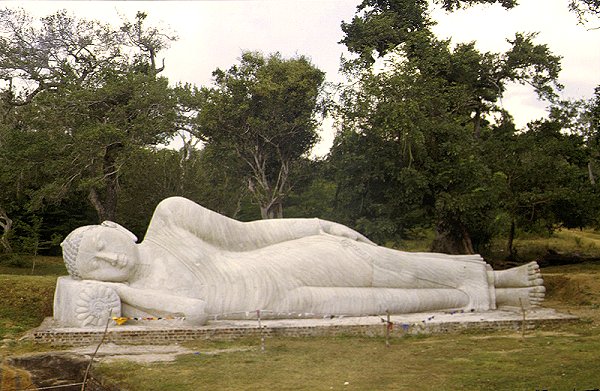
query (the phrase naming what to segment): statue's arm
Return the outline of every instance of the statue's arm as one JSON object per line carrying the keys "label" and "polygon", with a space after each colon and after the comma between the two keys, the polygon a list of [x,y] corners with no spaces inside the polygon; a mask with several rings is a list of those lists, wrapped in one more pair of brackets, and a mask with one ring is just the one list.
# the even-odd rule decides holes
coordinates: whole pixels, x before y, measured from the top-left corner
{"label": "statue's arm", "polygon": [[172,197],[161,202],[157,208],[150,224],[147,236],[168,226],[174,226],[182,228],[209,243],[218,247],[235,251],[250,250],[282,242],[320,234],[329,234],[363,242],[373,244],[370,240],[359,233],[343,225],[315,218],[309,219],[278,219],[262,220],[243,223],[227,217],[203,207],[189,200],[179,197]]}
{"label": "statue's arm", "polygon": [[207,318],[204,310],[206,305],[203,300],[172,295],[145,289],[132,288],[127,285],[119,283],[110,283],[109,285],[115,290],[123,302],[150,314],[154,313],[169,314],[182,314],[190,323],[197,324],[204,324]]}
{"label": "statue's arm", "polygon": [[363,235],[352,229],[340,224],[316,218],[306,219],[278,219],[262,220],[245,223],[250,231],[254,232],[253,236],[259,238],[266,238],[266,242],[269,244],[311,236],[327,234],[345,238],[369,244],[376,245]]}
{"label": "statue's arm", "polygon": [[[238,249],[240,240],[247,236],[244,224],[228,217],[215,212],[182,197],[171,197],[160,202],[155,211],[146,234],[146,238],[150,238],[163,236],[165,232],[170,232],[178,230],[183,230],[211,245],[222,248],[234,250]],[[177,236],[177,232],[173,233]]]}

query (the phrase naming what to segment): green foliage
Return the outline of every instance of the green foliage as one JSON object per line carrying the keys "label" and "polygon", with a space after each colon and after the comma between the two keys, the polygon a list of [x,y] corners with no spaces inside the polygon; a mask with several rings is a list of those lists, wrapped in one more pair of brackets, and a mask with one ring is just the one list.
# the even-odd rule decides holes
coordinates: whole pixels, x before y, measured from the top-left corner
{"label": "green foliage", "polygon": [[[597,181],[596,178],[600,175],[599,171],[600,163],[600,86],[596,86],[594,96],[587,102],[583,102],[583,111],[576,112],[579,116],[572,115],[576,118],[576,123],[580,124],[578,132],[584,139],[589,152],[588,171],[588,176],[591,184],[595,185]],[[598,216],[598,222],[600,225],[600,216]]]}
{"label": "green foliage", "polygon": [[305,158],[299,161],[295,168],[293,174],[295,181],[286,200],[285,217],[298,218],[318,217],[327,220],[337,220],[334,216],[334,209],[336,193],[336,187],[334,182],[330,178],[328,165],[326,161],[320,159],[314,160]]}
{"label": "green foliage", "polygon": [[534,45],[533,40],[537,35],[536,33],[526,34],[521,34],[517,33],[514,40],[507,40],[512,46],[503,57],[503,67],[500,82],[509,81],[518,82],[522,84],[530,84],[535,90],[541,98],[545,98],[550,100],[554,99],[556,95],[553,86],[557,89],[561,89],[562,87],[557,80],[561,70],[560,57],[552,54],[546,45]]}
{"label": "green foliage", "polygon": [[137,235],[141,240],[156,206],[164,198],[180,194],[181,186],[181,176],[180,155],[178,151],[167,149],[138,148],[130,150],[122,167],[119,182],[121,188],[117,208],[117,220]]}
{"label": "green foliage", "polygon": [[[377,239],[396,237],[421,223],[436,226],[437,236],[433,244],[433,250],[453,253],[481,251],[500,230],[495,221],[502,211],[503,179],[489,163],[481,135],[490,131],[489,115],[502,112],[497,106],[509,82],[515,82],[531,85],[542,99],[554,100],[561,86],[557,81],[560,68],[560,57],[553,55],[546,46],[534,43],[535,34],[517,34],[506,53],[480,53],[473,42],[450,47],[450,42],[437,40],[431,31],[427,3],[394,1],[365,1],[359,6],[358,14],[351,23],[342,25],[346,35],[343,41],[350,51],[359,54],[359,61],[348,61],[345,68],[352,79],[343,93],[339,111],[341,130],[330,156],[330,162],[334,168],[343,221],[358,228]],[[479,3],[496,3],[492,1],[440,1],[447,10]],[[383,62],[379,68],[372,66],[376,54]],[[512,0],[501,4],[509,9],[516,4]],[[564,213],[551,224],[569,219]]]}
{"label": "green foliage", "polygon": [[119,200],[117,214],[118,219],[141,239],[157,204],[165,198],[173,196],[184,196],[210,209],[231,217],[245,219],[238,214],[243,211],[244,201],[248,198],[247,189],[242,179],[236,176],[240,164],[231,151],[216,150],[212,145],[200,150],[193,148],[183,148],[178,151],[164,148],[156,149],[143,148],[130,152],[123,167],[120,182],[122,188]]}
{"label": "green foliage", "polygon": [[[51,194],[58,190],[75,190],[87,192],[93,205],[96,209],[100,220],[114,220],[120,170],[126,162],[127,157],[138,148],[163,143],[172,134],[175,117],[174,102],[171,98],[167,80],[139,74],[114,75],[109,72],[103,85],[90,88],[73,89],[64,95],[57,93],[42,97],[48,100],[34,102],[27,109],[45,113],[37,122],[31,121],[30,126],[39,129],[51,129],[64,132],[63,143],[70,146],[56,163],[62,166],[54,172],[61,174],[56,180],[48,183],[45,192]],[[43,111],[52,109],[55,114]],[[76,97],[76,103],[71,102]]]}
{"label": "green foliage", "polygon": [[342,23],[342,30],[346,36],[341,42],[347,47],[350,52],[358,54],[364,62],[370,64],[374,62],[374,51],[378,56],[383,56],[398,45],[405,42],[414,32],[426,29],[432,24],[427,15],[428,2],[424,0],[396,0],[392,1],[372,0],[365,0],[357,8],[357,14],[350,23]]}
{"label": "green foliage", "polygon": [[196,151],[198,172],[194,181],[198,189],[195,199],[203,205],[225,215],[243,220],[253,220],[260,219],[260,214],[256,204],[252,205],[252,198],[248,188],[248,183],[242,174],[247,169],[244,163],[234,151],[226,146],[217,144],[210,144],[200,151]]}
{"label": "green foliage", "polygon": [[396,143],[383,140],[375,134],[370,133],[363,135],[353,132],[339,134],[328,161],[337,187],[335,201],[334,220],[350,225],[374,240],[381,243],[386,241],[397,240],[402,237],[406,229],[421,225],[429,225],[431,220],[425,216],[422,206],[429,196],[426,180],[419,171],[409,167],[402,167],[401,147]]}
{"label": "green foliage", "polygon": [[[343,22],[341,26],[345,36],[341,41],[348,49],[352,53],[359,55],[362,64],[371,65],[375,60],[377,56],[382,57],[396,49],[399,45],[403,45],[406,53],[410,57],[419,55],[418,47],[414,45],[414,34],[425,34],[432,35],[429,28],[436,23],[429,18],[429,2],[422,0],[364,0],[357,6],[357,13],[350,23]],[[450,11],[477,4],[498,3],[509,10],[518,4],[516,0],[435,0],[434,3],[440,4],[445,10]]]}
{"label": "green foliage", "polygon": [[[95,22],[76,18],[62,11],[36,21],[23,11],[1,9],[0,25],[3,34],[0,41],[0,76],[7,81],[0,86],[0,188],[0,235],[2,250],[35,254],[39,251],[54,252],[60,239],[75,227],[106,219],[115,220],[122,169],[137,150],[166,142],[176,130],[176,100],[167,79],[156,76],[163,69],[156,66],[156,56],[174,37],[144,24],[145,14],[139,12],[134,23],[125,22],[121,29]],[[95,218],[89,213],[92,208],[97,213]]]}
{"label": "green foliage", "polygon": [[578,135],[563,133],[561,124],[554,121],[540,121],[530,124],[529,131],[519,133],[509,127],[498,128],[487,136],[485,143],[486,153],[491,168],[503,177],[506,188],[502,198],[505,209],[517,220],[520,227],[532,229],[541,222],[547,230],[561,224],[569,227],[582,227],[591,223],[594,215],[589,208],[595,206],[593,186],[588,182],[586,170],[587,152],[584,147],[582,138]]}
{"label": "green foliage", "polygon": [[17,252],[29,254],[36,256],[43,251],[59,245],[62,239],[61,235],[55,232],[51,233],[49,239],[45,240],[42,238],[43,218],[36,215],[30,215],[28,221],[18,220],[17,221],[13,228],[12,240],[14,244],[13,249]]}
{"label": "green foliage", "polygon": [[493,4],[498,3],[502,6],[507,9],[511,9],[517,5],[517,0],[434,0],[434,2],[442,5],[445,10],[449,11],[453,11],[458,9],[463,8],[469,7],[478,4]]}
{"label": "green foliage", "polygon": [[[341,113],[344,126],[331,153],[331,164],[339,169],[338,182],[342,196],[349,195],[341,209],[355,214],[345,220],[356,227],[359,220],[366,234],[375,235],[375,239],[400,235],[403,231],[422,224],[437,224],[439,228],[462,240],[469,231],[478,232],[481,237],[476,239],[475,247],[489,239],[490,235],[487,223],[494,199],[492,192],[494,184],[482,159],[475,135],[469,124],[470,110],[465,111],[472,100],[469,92],[468,77],[460,79],[474,49],[450,52],[447,42],[425,41],[418,37],[414,40],[424,47],[418,58],[399,60],[390,64],[383,73],[363,73],[358,89],[354,86],[346,90]],[[474,251],[470,243],[469,248],[461,250],[448,248],[444,251]]]}
{"label": "green foliage", "polygon": [[[330,105],[323,93],[324,74],[302,56],[286,59],[277,54],[243,53],[238,63],[225,70],[216,69],[213,88],[200,88],[187,84],[172,87],[159,74],[164,68],[156,57],[176,38],[173,33],[146,24],[147,15],[141,12],[118,28],[77,18],[63,11],[36,21],[23,11],[0,9],[0,77],[7,82],[0,85],[0,251],[58,254],[58,241],[74,227],[114,218],[142,236],[155,205],[167,196],[182,195],[221,213],[242,220],[282,216],[285,202],[287,217],[320,217],[350,225],[378,242],[394,246],[417,232],[435,230],[434,249],[445,252],[484,251],[493,237],[512,232],[519,234],[600,224],[597,177],[600,160],[600,87],[590,101],[558,102],[560,58],[536,40],[536,34],[521,33],[508,40],[510,47],[505,53],[479,52],[474,42],[455,44],[437,39],[431,31],[430,2],[397,0],[364,0],[358,7],[356,17],[342,25],[344,45],[357,57],[342,64],[350,79],[336,108],[340,129],[329,157],[323,161],[310,161],[306,156],[317,140],[318,115]],[[517,130],[499,104],[509,82],[531,85],[540,98],[554,102],[549,120],[533,122],[527,129]],[[436,0],[447,12],[479,4],[499,4],[508,9],[516,5],[514,0]],[[573,0],[572,9],[587,17],[598,15],[595,0]],[[178,151],[160,148],[176,134],[183,138],[183,147]]]}
{"label": "green foliage", "polygon": [[290,173],[296,161],[308,153],[317,140],[315,117],[319,108],[324,74],[303,57],[284,59],[278,54],[273,54],[265,58],[261,53],[244,52],[239,63],[226,71],[218,69],[213,73],[216,86],[211,89],[203,89],[198,95],[200,110],[197,119],[197,136],[221,150],[231,149],[246,166],[244,170],[235,174],[246,181],[255,201],[260,206],[262,218],[282,216],[282,203],[290,185]]}

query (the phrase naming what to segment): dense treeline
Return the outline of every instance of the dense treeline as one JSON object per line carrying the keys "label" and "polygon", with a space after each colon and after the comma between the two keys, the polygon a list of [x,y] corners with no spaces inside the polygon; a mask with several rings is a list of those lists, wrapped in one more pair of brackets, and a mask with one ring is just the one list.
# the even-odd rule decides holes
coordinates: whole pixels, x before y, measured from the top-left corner
{"label": "dense treeline", "polygon": [[[239,220],[285,217],[321,217],[350,225],[378,242],[392,245],[426,230],[436,232],[432,250],[455,253],[483,252],[493,237],[506,237],[508,254],[514,256],[512,241],[519,231],[551,231],[559,227],[597,226],[600,222],[600,203],[597,180],[600,155],[600,86],[590,101],[563,102],[558,99],[560,58],[528,33],[509,38],[510,48],[504,53],[481,53],[473,43],[452,44],[433,35],[428,1],[364,0],[353,20],[342,24],[345,45],[354,56],[341,64],[349,82],[335,88],[339,93],[334,98],[322,72],[303,56],[287,59],[277,54],[243,53],[238,63],[225,70],[215,69],[213,86],[174,85],[160,74],[166,65],[159,55],[177,37],[146,24],[144,12],[116,27],[76,18],[63,11],[36,21],[22,11],[0,10],[0,196],[0,251],[6,253],[57,253],[60,240],[74,227],[111,219],[128,226],[141,238],[156,204],[167,196],[180,195]],[[508,83],[529,84],[552,108],[549,116],[518,130],[500,103]],[[318,120],[327,113],[337,118],[338,132],[332,150],[323,160],[307,158],[317,139]],[[449,11],[478,3],[498,3],[508,8],[516,6],[514,1],[443,1],[438,2]],[[571,5],[581,17],[598,15],[598,2],[582,0]],[[178,149],[164,147],[175,140]]]}

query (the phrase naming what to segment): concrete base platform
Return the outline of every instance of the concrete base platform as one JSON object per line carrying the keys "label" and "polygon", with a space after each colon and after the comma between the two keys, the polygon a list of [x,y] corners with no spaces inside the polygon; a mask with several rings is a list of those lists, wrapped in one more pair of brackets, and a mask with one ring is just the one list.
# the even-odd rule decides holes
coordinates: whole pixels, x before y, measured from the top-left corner
{"label": "concrete base platform", "polygon": [[[259,325],[258,320],[214,320],[203,326],[190,327],[180,320],[153,320],[132,322],[119,326],[111,321],[107,330],[105,342],[119,344],[166,344],[201,339],[222,340],[258,336],[279,336],[294,337],[346,335],[383,336],[388,328],[391,336],[459,332],[467,330],[495,331],[502,330],[522,330],[524,320],[526,329],[577,321],[577,316],[559,313],[551,309],[541,308],[524,312],[517,308],[504,308],[500,310],[474,313],[454,312],[438,312],[396,315],[391,316],[389,327],[385,315],[361,317],[336,317],[321,319],[290,319],[262,320]],[[24,338],[35,342],[59,345],[84,346],[100,342],[104,333],[104,327],[84,328],[61,327],[48,317],[39,328],[30,331]]]}

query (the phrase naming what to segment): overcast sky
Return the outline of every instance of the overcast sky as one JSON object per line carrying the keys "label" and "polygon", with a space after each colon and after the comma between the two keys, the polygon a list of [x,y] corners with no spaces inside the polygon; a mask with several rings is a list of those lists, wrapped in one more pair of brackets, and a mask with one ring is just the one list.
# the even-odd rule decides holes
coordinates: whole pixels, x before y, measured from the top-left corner
{"label": "overcast sky", "polygon": [[[203,1],[0,1],[0,5],[10,7],[22,7],[35,16],[43,16],[65,8],[80,17],[100,20],[120,25],[122,15],[132,20],[137,10],[148,12],[150,23],[168,27],[179,36],[179,40],[173,43],[170,49],[162,53],[166,60],[165,75],[172,81],[190,82],[199,85],[210,85],[212,72],[216,67],[227,68],[235,63],[243,50],[259,50],[265,53],[280,51],[285,57],[297,54],[309,56],[315,65],[326,72],[329,81],[341,81],[338,71],[340,56],[345,53],[344,46],[337,43],[343,38],[340,26],[342,21],[350,21],[360,0],[244,0],[236,1],[215,0]],[[595,86],[600,85],[600,29],[592,30],[588,28],[600,25],[600,20],[587,28],[577,24],[576,17],[568,11],[568,0],[521,0],[522,5],[508,12],[499,6],[479,6],[450,14],[435,11],[432,17],[440,23],[433,30],[441,37],[451,38],[454,43],[477,40],[479,50],[498,52],[508,49],[506,39],[514,36],[515,32],[540,32],[536,42],[547,44],[553,53],[563,56],[563,69],[560,80],[565,86],[564,98],[590,98]],[[514,115],[518,127],[545,115],[545,105],[537,101],[535,94],[527,87],[516,86],[509,89],[502,102],[503,106]],[[331,131],[325,131],[320,153],[324,153],[331,141]]]}

